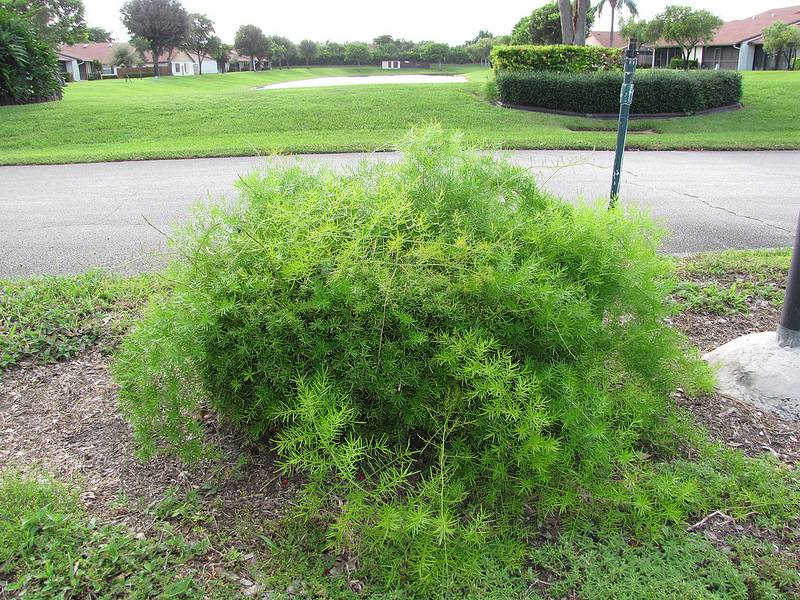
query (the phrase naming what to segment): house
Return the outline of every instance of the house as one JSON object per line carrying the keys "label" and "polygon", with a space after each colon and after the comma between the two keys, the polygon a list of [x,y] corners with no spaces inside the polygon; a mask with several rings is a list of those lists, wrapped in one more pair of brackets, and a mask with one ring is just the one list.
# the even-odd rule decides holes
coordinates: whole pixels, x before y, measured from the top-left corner
{"label": "house", "polygon": [[[710,42],[695,49],[690,58],[697,61],[703,69],[767,70],[786,68],[785,57],[778,62],[777,57],[764,53],[762,31],[776,21],[780,21],[800,27],[800,5],[789,7],[768,10],[748,18],[724,23]],[[682,58],[682,50],[675,45],[662,40],[655,44],[651,60],[651,67],[668,67],[673,57]],[[587,38],[587,45],[595,45],[610,47],[610,32],[598,31],[590,34]],[[627,46],[627,40],[615,33],[614,46],[622,48]]]}
{"label": "house", "polygon": [[780,21],[796,26],[800,26],[800,5],[791,7],[772,9],[742,20],[727,22],[720,29],[713,40],[703,48],[702,55],[699,59],[703,68],[711,68],[749,70],[770,70],[786,68],[785,59],[780,60],[784,64],[778,64],[776,57],[767,55],[763,48],[763,30],[775,22]]}
{"label": "house", "polygon": [[[116,76],[116,69],[113,59],[116,45],[112,43],[87,42],[87,43],[60,46],[58,53],[58,59],[62,72],[71,76],[73,80],[78,81],[92,79],[99,79],[105,76]],[[99,71],[94,68],[95,61],[101,65]]]}
{"label": "house", "polygon": [[[137,68],[130,68],[120,71],[119,65],[114,65],[114,55],[119,47],[126,47],[131,53],[135,53],[134,48],[128,44],[123,44],[87,42],[88,43],[61,46],[58,52],[58,59],[62,72],[69,75],[76,81],[114,77],[125,73],[136,72],[153,68],[151,52],[145,52],[143,59],[143,69]],[[174,50],[170,53],[162,53],[159,58],[160,74],[165,75],[182,76],[199,74],[199,67],[195,58],[181,50]],[[202,74],[212,74],[218,72],[216,60],[205,58],[202,64]],[[95,69],[96,62],[101,65],[99,70]]]}
{"label": "house", "polygon": [[80,65],[82,62],[79,58],[59,52],[57,54],[57,58],[62,75],[64,80],[78,81],[81,79],[80,70]]}
{"label": "house", "polygon": [[[159,57],[159,65],[161,74],[165,75],[180,76],[190,76],[199,74],[199,67],[195,57],[182,50],[174,50],[169,53],[162,53]],[[202,65],[202,74],[214,74],[218,73],[217,63],[214,59],[204,58]],[[145,52],[143,58],[145,67],[153,68],[152,52]]]}
{"label": "house", "polygon": [[230,71],[250,71],[263,69],[267,63],[264,61],[260,61],[256,58],[240,54],[235,50],[231,50],[228,66]]}
{"label": "house", "polygon": [[[586,45],[591,46],[599,46],[609,48],[611,47],[611,31],[593,31],[586,37]],[[629,40],[618,31],[614,31],[614,47],[622,49],[627,48]]]}
{"label": "house", "polygon": [[383,60],[381,65],[383,70],[394,70],[406,68],[430,68],[430,63],[419,62],[406,60]]}

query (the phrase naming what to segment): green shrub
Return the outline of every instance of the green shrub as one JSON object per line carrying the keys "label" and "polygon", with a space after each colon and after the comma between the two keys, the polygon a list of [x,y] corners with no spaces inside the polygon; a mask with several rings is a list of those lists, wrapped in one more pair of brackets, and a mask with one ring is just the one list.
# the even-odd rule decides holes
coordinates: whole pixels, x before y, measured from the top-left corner
{"label": "green shrub", "polygon": [[9,10],[0,7],[0,104],[21,104],[51,99],[60,98],[62,87],[57,58],[53,50],[41,39],[35,26],[29,19],[18,15]]}
{"label": "green shrub", "polygon": [[664,473],[640,489],[634,483],[647,472],[651,457],[671,445],[668,397],[675,384],[707,383],[705,368],[684,354],[682,337],[667,326],[670,262],[656,254],[658,234],[645,218],[591,206],[573,207],[541,191],[527,170],[462,149],[460,140],[431,127],[405,141],[400,165],[364,165],[341,176],[329,170],[274,169],[241,180],[242,204],[231,208],[210,207],[176,239],[183,259],[170,266],[171,294],[153,303],[145,320],[127,339],[113,371],[121,385],[120,398],[146,454],[164,444],[189,457],[203,446],[197,417],[205,404],[254,437],[269,436],[286,472],[300,471],[307,479],[305,509],[329,518],[331,545],[353,551],[389,584],[403,578],[424,587],[474,577],[488,555],[516,565],[523,550],[522,515],[568,514],[583,523],[613,512],[624,525],[649,532],[693,505],[682,491],[688,484]]}
{"label": "green shrub", "polygon": [[594,46],[556,45],[516,45],[514,46],[495,46],[491,53],[491,63],[496,71],[544,71],[574,73],[582,73],[609,70],[621,67],[621,50]]}
{"label": "green shrub", "polygon": [[[687,61],[680,57],[673,57],[670,61],[670,69],[686,69],[686,65]],[[688,62],[688,67],[690,70],[699,69],[699,61],[691,58]]]}
{"label": "green shrub", "polygon": [[[620,93],[622,74],[617,72],[582,74],[572,74],[541,72],[499,72],[496,77],[499,99],[506,103],[539,108],[594,114],[614,114],[619,111]],[[664,113],[691,113],[717,107],[732,105],[742,98],[741,74],[729,71],[701,71],[689,72],[658,70],[651,70],[637,75],[631,112],[635,114]]]}

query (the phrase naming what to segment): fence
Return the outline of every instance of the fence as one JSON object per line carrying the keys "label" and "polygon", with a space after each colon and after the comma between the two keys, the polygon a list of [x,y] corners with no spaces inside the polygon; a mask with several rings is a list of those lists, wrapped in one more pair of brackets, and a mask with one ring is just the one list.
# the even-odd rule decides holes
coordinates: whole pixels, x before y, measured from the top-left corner
{"label": "fence", "polygon": [[[153,67],[141,66],[143,67],[121,67],[117,69],[117,78],[124,79],[126,75],[130,78],[153,77]],[[171,73],[170,68],[167,64],[159,67],[159,76],[169,76]]]}

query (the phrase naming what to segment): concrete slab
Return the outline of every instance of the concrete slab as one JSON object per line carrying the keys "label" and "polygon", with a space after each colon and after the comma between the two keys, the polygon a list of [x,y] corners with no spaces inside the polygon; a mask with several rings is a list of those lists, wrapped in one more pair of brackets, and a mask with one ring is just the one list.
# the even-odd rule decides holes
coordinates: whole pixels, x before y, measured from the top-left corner
{"label": "concrete slab", "polygon": [[703,357],[717,373],[719,392],[750,403],[758,408],[775,414],[784,419],[800,420],[800,347],[780,346],[776,332],[770,331],[739,337],[707,354]]}

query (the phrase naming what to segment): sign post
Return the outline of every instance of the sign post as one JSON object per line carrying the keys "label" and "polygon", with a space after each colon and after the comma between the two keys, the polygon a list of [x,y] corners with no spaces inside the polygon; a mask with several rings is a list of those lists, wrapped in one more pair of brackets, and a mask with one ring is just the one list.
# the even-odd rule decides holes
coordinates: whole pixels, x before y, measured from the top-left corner
{"label": "sign post", "polygon": [[777,333],[779,345],[794,348],[800,348],[800,215],[799,217],[794,246],[783,307]]}
{"label": "sign post", "polygon": [[634,76],[639,52],[636,39],[631,39],[625,53],[624,68],[624,76],[620,96],[620,107],[613,173],[609,208],[613,208],[618,200],[624,151],[627,134],[629,115],[634,93]]}

